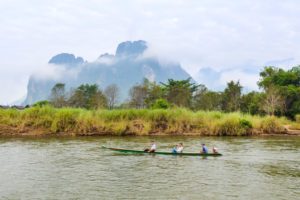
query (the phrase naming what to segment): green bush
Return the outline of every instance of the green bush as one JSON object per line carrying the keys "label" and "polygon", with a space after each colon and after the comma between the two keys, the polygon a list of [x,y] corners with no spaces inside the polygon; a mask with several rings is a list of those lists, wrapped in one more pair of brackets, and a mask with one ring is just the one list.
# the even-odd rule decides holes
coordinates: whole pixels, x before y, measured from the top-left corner
{"label": "green bush", "polygon": [[166,109],[170,108],[170,105],[168,101],[164,99],[160,98],[162,99],[157,99],[153,104],[151,107],[153,109]]}
{"label": "green bush", "polygon": [[218,135],[227,136],[225,135],[231,136],[235,136],[246,135],[247,132],[246,131],[245,127],[241,124],[239,119],[235,117],[230,116],[224,119],[224,120],[220,122],[219,126]]}
{"label": "green bush", "polygon": [[42,100],[44,101],[39,101],[34,104],[33,103],[33,107],[41,107],[50,105],[50,102],[46,100]]}
{"label": "green bush", "polygon": [[244,119],[240,119],[239,124],[240,122],[241,127],[246,128],[244,129],[249,129],[253,127],[251,122],[248,120]]}

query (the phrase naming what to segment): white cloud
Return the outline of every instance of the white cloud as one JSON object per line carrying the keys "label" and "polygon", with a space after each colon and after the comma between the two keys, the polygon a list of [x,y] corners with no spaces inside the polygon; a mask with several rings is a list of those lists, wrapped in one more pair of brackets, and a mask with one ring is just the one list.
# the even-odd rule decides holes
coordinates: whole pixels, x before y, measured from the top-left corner
{"label": "white cloud", "polygon": [[240,83],[244,88],[245,89],[249,91],[250,90],[258,90],[257,81],[259,80],[259,76],[258,74],[248,73],[241,70],[231,70],[229,71],[228,71],[221,73],[220,80],[219,80],[221,85],[225,85],[232,80],[236,82],[237,81],[241,82]]}
{"label": "white cloud", "polygon": [[[230,69],[236,71],[236,76],[240,75],[238,66],[242,66],[250,60],[259,68],[269,61],[293,58],[295,62],[300,60],[300,52],[298,48],[300,44],[300,1],[296,0],[281,1],[277,0],[246,0],[242,1],[236,0],[223,1],[215,0],[192,0],[188,1],[178,0],[130,0],[126,1],[120,0],[92,0],[88,1],[72,0],[62,1],[58,0],[46,1],[30,0],[26,1],[18,0],[0,1],[0,22],[1,26],[0,33],[1,46],[0,51],[0,70],[1,76],[0,85],[11,85],[13,95],[1,86],[0,91],[0,104],[24,95],[26,86],[22,85],[31,73],[47,63],[50,57],[62,52],[69,52],[83,57],[88,60],[93,61],[102,53],[114,53],[116,46],[121,41],[143,39],[154,45],[156,53],[167,60],[179,61],[193,76],[200,68],[209,67],[222,71]],[[253,88],[253,81],[249,80],[246,84]],[[227,75],[223,75],[225,80]],[[23,80],[22,84],[18,80]]]}
{"label": "white cloud", "polygon": [[70,78],[73,79],[75,79],[80,71],[81,71],[81,67],[80,66],[75,68],[68,68],[67,66],[61,65],[57,65],[47,64],[37,70],[33,72],[33,75],[36,80],[50,80],[59,81]]}
{"label": "white cloud", "polygon": [[105,55],[107,56],[102,56],[98,58],[95,62],[101,63],[103,64],[110,65],[114,64],[115,60],[113,56],[114,55]]}

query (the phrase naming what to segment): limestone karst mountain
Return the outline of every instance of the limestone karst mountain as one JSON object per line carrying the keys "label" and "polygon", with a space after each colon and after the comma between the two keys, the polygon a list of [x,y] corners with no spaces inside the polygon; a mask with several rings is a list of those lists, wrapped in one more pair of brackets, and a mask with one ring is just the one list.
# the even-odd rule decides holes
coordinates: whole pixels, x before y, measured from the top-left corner
{"label": "limestone karst mountain", "polygon": [[83,61],[85,60],[80,57],[76,57],[72,54],[62,53],[51,58],[48,63],[48,67],[51,73],[49,73],[43,76],[38,73],[31,76],[27,88],[27,97],[23,104],[32,104],[38,101],[48,99],[50,95],[51,89],[57,82],[65,83],[67,89],[78,87],[81,84],[98,84],[102,89],[111,84],[117,84],[120,89],[120,98],[123,102],[128,96],[129,89],[134,85],[141,82],[145,77],[151,81],[164,82],[171,78],[177,80],[185,79],[191,76],[178,64],[161,64],[158,59],[154,57],[147,57],[142,55],[148,48],[146,41],[138,40],[140,41],[128,41],[120,43],[117,48],[115,55],[107,54],[108,53],[102,54],[99,58],[92,62]]}

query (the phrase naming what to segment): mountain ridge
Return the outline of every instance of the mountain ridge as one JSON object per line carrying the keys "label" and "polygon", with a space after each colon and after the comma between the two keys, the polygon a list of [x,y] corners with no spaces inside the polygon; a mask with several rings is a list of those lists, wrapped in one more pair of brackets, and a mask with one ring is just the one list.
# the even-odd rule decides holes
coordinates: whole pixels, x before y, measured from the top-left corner
{"label": "mountain ridge", "polygon": [[157,58],[153,57],[144,57],[142,56],[148,47],[147,42],[143,40],[136,41],[128,41],[120,43],[116,49],[115,55],[105,53],[100,55],[95,61],[90,62],[84,61],[83,57],[76,57],[74,54],[66,53],[57,54],[50,59],[48,63],[51,70],[55,72],[53,77],[50,76],[46,79],[39,78],[39,75],[31,76],[28,83],[26,99],[23,104],[32,104],[37,101],[49,99],[51,88],[58,82],[65,83],[67,90],[77,87],[82,84],[98,84],[102,90],[110,84],[116,84],[120,89],[120,100],[125,101],[128,96],[129,89],[136,84],[140,83],[145,78],[157,82],[164,82],[171,78],[177,80],[188,79],[186,78],[192,77],[182,68],[180,64],[161,64]]}

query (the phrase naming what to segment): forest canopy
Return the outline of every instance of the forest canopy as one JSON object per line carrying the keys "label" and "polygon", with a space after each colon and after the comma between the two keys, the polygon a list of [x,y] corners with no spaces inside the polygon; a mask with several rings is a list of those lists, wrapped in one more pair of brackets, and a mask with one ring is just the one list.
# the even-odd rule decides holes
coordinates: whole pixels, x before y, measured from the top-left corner
{"label": "forest canopy", "polygon": [[168,79],[168,81],[163,83],[152,82],[146,79],[139,84],[134,85],[130,90],[128,100],[124,102],[119,102],[119,88],[115,85],[110,85],[102,91],[98,85],[94,84],[84,84],[73,90],[66,92],[64,83],[57,83],[52,89],[51,95],[49,99],[51,104],[56,107],[73,107],[91,109],[106,108],[110,109],[123,108],[131,108],[142,109],[146,108],[153,109],[167,109],[173,107],[184,107],[196,111],[200,110],[211,111],[234,112],[238,111],[255,115],[267,115],[286,116],[293,119],[300,111],[300,66],[293,67],[292,69],[286,70],[272,66],[266,66],[260,73],[260,78],[257,83],[261,91],[253,91],[246,93],[242,92],[243,86],[238,82],[232,81],[228,82],[226,88],[222,91],[214,91],[209,89],[203,84],[198,85],[190,79],[180,80]]}

